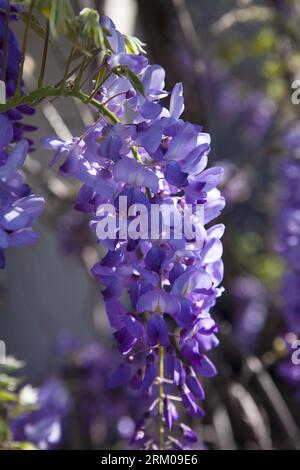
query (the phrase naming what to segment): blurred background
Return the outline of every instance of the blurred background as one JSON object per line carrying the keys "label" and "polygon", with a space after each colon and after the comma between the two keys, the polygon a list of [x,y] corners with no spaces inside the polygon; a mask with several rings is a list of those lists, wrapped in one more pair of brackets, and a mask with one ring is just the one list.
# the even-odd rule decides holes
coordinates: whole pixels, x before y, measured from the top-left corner
{"label": "blurred background", "polygon": [[[285,136],[296,128],[300,108],[291,102],[292,82],[300,76],[300,2],[285,0],[150,0],[74,1],[74,11],[89,6],[111,17],[121,32],[140,37],[146,44],[150,62],[161,64],[166,70],[168,91],[179,81],[183,82],[185,101],[184,118],[201,124],[212,137],[211,165],[217,163],[226,169],[222,191],[228,203],[220,221],[226,224],[224,244],[225,292],[213,312],[220,328],[220,346],[212,353],[220,375],[207,383],[206,415],[203,422],[194,424],[207,448],[222,449],[300,448],[300,366],[292,366],[289,356],[291,342],[297,338],[296,331],[291,331],[285,317],[287,298],[294,295],[295,311],[300,313],[300,296],[297,310],[297,290],[282,289],[284,274],[289,268],[280,253],[279,238],[283,188],[281,165],[291,149],[285,145]],[[38,245],[8,251],[6,271],[0,273],[0,338],[6,342],[7,352],[26,362],[24,372],[34,384],[45,386],[45,400],[65,411],[64,432],[59,444],[65,448],[126,448],[139,410],[134,397],[125,389],[111,393],[106,386],[116,350],[101,302],[99,288],[88,271],[100,254],[84,214],[76,213],[72,207],[77,188],[73,182],[59,179],[48,167],[51,154],[38,146],[40,137],[55,134],[63,138],[81,135],[84,128],[94,122],[93,110],[70,98],[66,101],[42,102],[35,115],[27,121],[39,128],[32,135],[37,150],[26,162],[27,179],[36,191],[47,198],[46,209],[37,229],[41,235]],[[32,89],[37,78],[37,65],[40,60],[41,46],[32,33],[25,65],[26,88]],[[60,43],[50,46],[47,74],[55,83],[68,52]],[[14,31],[21,38],[23,24],[15,24]]]}

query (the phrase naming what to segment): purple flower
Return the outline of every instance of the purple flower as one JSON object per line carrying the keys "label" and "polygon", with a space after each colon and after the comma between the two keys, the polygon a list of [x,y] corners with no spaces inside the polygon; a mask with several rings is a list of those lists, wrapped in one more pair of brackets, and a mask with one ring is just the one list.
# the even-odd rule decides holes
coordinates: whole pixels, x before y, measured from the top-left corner
{"label": "purple flower", "polygon": [[[170,94],[165,91],[165,72],[159,65],[148,65],[147,59],[141,55],[127,54],[123,38],[109,19],[103,18],[102,23],[110,33],[109,40],[113,50],[104,66],[118,74],[110,74],[95,97],[123,121],[113,125],[108,124],[101,118],[85,132],[82,138],[67,143],[53,137],[44,143],[55,151],[55,161],[64,158],[59,174],[74,177],[83,184],[74,207],[90,215],[91,225],[98,237],[98,241],[107,251],[91,270],[101,286],[109,321],[124,360],[110,380],[110,386],[128,384],[147,400],[148,420],[154,422],[156,426],[145,426],[145,416],[137,425],[132,441],[155,449],[161,444],[151,430],[156,429],[159,419],[167,429],[164,445],[180,448],[179,440],[170,434],[177,419],[177,405],[180,400],[188,414],[200,417],[204,414],[197,401],[205,399],[199,376],[214,377],[217,369],[208,357],[209,351],[218,345],[217,327],[209,312],[223,291],[221,286],[223,271],[221,238],[225,228],[220,224],[205,226],[219,215],[225,204],[218,188],[223,174],[222,168],[207,168],[211,137],[198,126],[180,119],[184,106],[182,85],[177,83]],[[103,241],[97,230],[97,224],[104,221],[104,210],[98,211],[98,206],[107,207],[108,203],[114,205],[108,214],[123,221],[131,204],[142,203],[148,212],[155,203],[159,208],[162,225],[157,228],[156,238],[147,227],[146,237],[135,237],[130,229],[128,237],[121,237],[119,226],[114,229],[112,239]],[[174,237],[177,215],[181,215],[186,204],[201,205],[204,219],[196,223],[196,239],[184,237],[178,240]],[[195,442],[193,432],[182,428],[181,433],[186,441]],[[133,73],[143,85],[144,93],[134,88]],[[161,104],[161,99],[170,95],[169,110]],[[121,197],[127,197],[127,208],[120,208]],[[130,215],[126,221],[127,229],[136,218]],[[174,209],[174,214],[168,218],[169,208]],[[172,396],[178,398],[173,404]]]}
{"label": "purple flower", "polygon": [[166,323],[162,316],[158,315],[154,315],[148,322],[147,327],[147,335],[149,342],[152,346],[154,346],[159,343],[163,346],[166,346],[168,341],[168,328]]}
{"label": "purple flower", "polygon": [[180,423],[180,428],[182,432],[183,436],[183,438],[187,441],[192,443],[197,442],[198,438],[191,428],[183,423]]}
{"label": "purple flower", "polygon": [[[9,99],[14,95],[17,83],[19,63],[21,58],[20,48],[18,42],[12,29],[9,26],[8,39],[8,50],[6,72],[6,98]],[[2,114],[11,122],[13,134],[9,139],[9,142],[16,142],[22,139],[24,132],[30,132],[37,129],[33,126],[22,123],[23,115],[30,115],[34,113],[34,109],[26,105],[21,105]],[[2,68],[3,64],[2,60],[5,29],[5,20],[4,22],[7,0],[1,0],[0,7],[1,5],[0,40],[0,78],[3,74]],[[20,6],[10,4],[10,16],[9,21],[13,21],[17,19],[15,13],[20,10]],[[22,82],[21,91],[23,88],[23,84]],[[7,144],[2,145],[6,146]]]}
{"label": "purple flower", "polygon": [[70,409],[70,399],[67,391],[61,382],[55,378],[51,378],[46,381],[38,391],[37,409],[17,417],[12,421],[11,428],[13,436],[16,441],[27,441],[36,445],[40,450],[51,449],[58,447],[62,441],[63,429],[66,418]]}
{"label": "purple flower", "polygon": [[28,144],[25,140],[18,142],[10,153],[7,153],[6,148],[13,136],[12,125],[4,115],[0,115],[0,150],[1,154],[0,177],[0,267],[4,268],[5,262],[3,250],[11,246],[19,246],[33,243],[37,239],[37,235],[30,227],[40,215],[44,208],[44,201],[42,197],[31,193],[31,188],[25,184],[23,177],[18,172],[26,158],[28,150]]}

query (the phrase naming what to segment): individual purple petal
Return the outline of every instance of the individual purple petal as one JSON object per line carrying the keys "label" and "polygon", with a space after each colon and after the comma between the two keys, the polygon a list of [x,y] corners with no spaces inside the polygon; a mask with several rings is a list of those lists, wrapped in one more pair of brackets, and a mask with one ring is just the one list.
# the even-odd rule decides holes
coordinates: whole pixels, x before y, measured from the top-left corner
{"label": "individual purple petal", "polygon": [[180,310],[174,317],[177,324],[183,328],[189,328],[193,322],[195,316],[193,312],[193,307],[191,302],[187,299],[184,298],[180,300],[180,304],[181,306]]}
{"label": "individual purple petal", "polygon": [[10,154],[7,161],[7,165],[11,171],[14,171],[20,168],[23,164],[26,158],[28,151],[28,142],[25,140],[21,140],[23,141],[18,142]]}
{"label": "individual purple petal", "polygon": [[172,139],[165,157],[166,160],[174,160],[179,161],[185,158],[189,153],[191,151],[196,147],[197,141],[197,134],[193,125],[191,124],[186,124],[181,132],[180,132],[174,137]]}
{"label": "individual purple petal", "polygon": [[30,196],[20,199],[16,205],[18,207],[25,211],[28,216],[30,216],[30,218],[35,219],[39,217],[43,211],[44,209],[45,202],[43,197],[34,195],[30,195]]}
{"label": "individual purple petal", "polygon": [[172,91],[170,102],[170,116],[176,119],[178,119],[181,115],[184,110],[184,106],[183,89],[182,83],[176,83]]}
{"label": "individual purple petal", "polygon": [[161,142],[162,137],[163,127],[160,122],[159,122],[149,126],[144,129],[140,130],[136,139],[137,143],[144,147],[150,154],[156,151],[158,148]]}
{"label": "individual purple petal", "polygon": [[114,133],[110,133],[105,139],[104,142],[100,143],[97,153],[102,157],[113,161],[117,161],[122,145],[122,141],[120,137]]}
{"label": "individual purple petal", "polygon": [[0,248],[3,249],[8,248],[8,247],[10,243],[10,238],[7,232],[3,230],[0,227]]}
{"label": "individual purple petal", "polygon": [[141,296],[137,303],[137,310],[141,312],[146,312],[148,311],[153,312],[157,312],[173,314],[177,313],[180,309],[180,305],[178,300],[173,295],[166,292],[162,290],[153,290],[147,292]]}
{"label": "individual purple petal", "polygon": [[172,269],[169,274],[169,280],[171,284],[174,284],[175,280],[182,274],[185,272],[186,268],[185,266],[177,262],[178,263],[174,263],[174,265]]}
{"label": "individual purple petal", "polygon": [[204,215],[204,223],[207,224],[212,220],[220,215],[221,212],[225,206],[225,201],[224,197],[222,197],[219,190],[215,188],[210,191],[207,196],[206,201]]}
{"label": "individual purple petal", "polygon": [[124,321],[127,314],[127,310],[125,308],[119,301],[114,298],[111,298],[107,300],[105,304],[106,310],[111,327],[115,329],[120,330],[124,324]]}
{"label": "individual purple petal", "polygon": [[174,161],[172,161],[167,163],[166,168],[164,175],[167,182],[170,184],[178,187],[182,187],[186,186],[187,182],[188,174],[183,172],[178,162]]}
{"label": "individual purple petal", "polygon": [[154,173],[149,170],[144,168],[141,164],[132,159],[124,157],[116,163],[113,170],[113,175],[116,181],[124,182],[131,185],[139,187],[143,187],[147,186],[154,191],[157,191],[158,187],[158,178]]}
{"label": "individual purple petal", "polygon": [[145,264],[147,268],[158,273],[161,268],[161,266],[166,257],[165,251],[157,245],[154,245],[148,252],[145,259]]}
{"label": "individual purple petal", "polygon": [[144,329],[142,324],[135,318],[131,315],[126,315],[125,320],[125,325],[130,334],[137,339],[142,337],[144,334]]}
{"label": "individual purple petal", "polygon": [[175,295],[186,295],[194,291],[199,291],[211,288],[211,280],[209,275],[202,269],[191,268],[186,270],[183,274],[176,279],[173,285],[173,289],[172,290]]}
{"label": "individual purple petal", "polygon": [[209,335],[204,335],[198,334],[197,337],[197,341],[199,349],[199,352],[202,354],[218,346],[219,345],[219,341],[216,335],[213,334]]}
{"label": "individual purple petal", "polygon": [[40,141],[40,145],[45,148],[52,150],[58,150],[62,148],[65,144],[65,141],[61,139],[56,136],[48,136],[50,137],[42,138]]}
{"label": "individual purple petal", "polygon": [[199,350],[199,346],[197,340],[194,338],[189,339],[191,340],[186,341],[184,345],[182,346],[181,351],[182,356],[186,358],[189,362],[191,364],[195,366],[201,364],[202,360],[202,354],[200,354]]}
{"label": "individual purple petal", "polygon": [[222,180],[224,171],[223,172],[223,168],[214,167],[204,171],[198,175],[194,175],[188,178],[188,185],[185,189],[185,192],[189,197],[197,199],[203,192],[207,193],[218,186]]}
{"label": "individual purple petal", "polygon": [[181,394],[182,402],[188,414],[192,416],[203,417],[205,414],[203,410],[197,404],[193,398],[192,394],[184,387],[183,387],[181,391]]}
{"label": "individual purple petal", "polygon": [[120,54],[115,54],[110,56],[107,61],[107,64],[112,68],[118,67],[121,66],[126,66],[135,73],[138,74],[147,66],[148,62],[147,58],[140,54],[134,55],[136,54],[118,53]]}
{"label": "individual purple petal", "polygon": [[163,401],[163,414],[167,427],[168,431],[171,431],[173,424],[174,421],[178,419],[178,414],[176,408],[172,402],[165,397]]}
{"label": "individual purple petal", "polygon": [[132,370],[131,366],[127,363],[122,363],[117,370],[110,379],[108,383],[108,387],[111,388],[115,388],[119,386],[129,382],[130,379],[132,374]]}
{"label": "individual purple petal", "polygon": [[150,344],[154,346],[154,345],[161,344],[162,346],[166,346],[167,345],[168,337],[168,328],[166,323],[162,316],[158,315],[154,315],[148,322],[147,327],[147,336]]}
{"label": "individual purple petal", "polygon": [[4,116],[5,115],[0,114],[0,148],[3,148],[7,146],[11,141],[13,137],[13,127],[9,120]]}
{"label": "individual purple petal", "polygon": [[21,209],[17,207],[15,208],[10,208],[6,211],[2,211],[2,214],[0,214],[0,224],[5,230],[14,231],[12,230],[17,230],[25,226],[29,223],[30,219],[30,218],[26,212]]}
{"label": "individual purple petal", "polygon": [[184,158],[180,161],[180,165],[183,172],[194,174],[198,174],[204,170],[207,164],[208,159],[207,155],[210,149],[210,139],[208,134],[204,134],[208,136],[207,143],[202,144],[191,150],[189,154]]}
{"label": "individual purple petal", "polygon": [[20,104],[22,105],[18,105],[16,109],[21,113],[27,115],[33,115],[35,113],[35,109],[34,108],[29,106],[25,104]]}
{"label": "individual purple petal", "polygon": [[134,390],[140,390],[142,386],[143,380],[143,374],[141,369],[139,369],[133,376],[130,382],[130,387]]}
{"label": "individual purple petal", "polygon": [[154,381],[157,375],[157,367],[154,361],[154,356],[151,354],[147,356],[147,360],[144,378],[142,384],[142,390],[144,391],[148,391],[149,387],[150,388]]}
{"label": "individual purple petal", "polygon": [[194,372],[189,371],[189,372],[186,377],[186,384],[192,393],[195,397],[201,400],[205,400],[205,393],[203,388],[201,384],[197,378]]}
{"label": "individual purple petal", "polygon": [[31,245],[37,241],[39,237],[39,235],[30,228],[22,228],[10,234],[10,245],[13,246]]}
{"label": "individual purple petal", "polygon": [[140,106],[139,110],[142,116],[146,119],[154,119],[158,117],[161,112],[162,108],[159,104],[153,102],[146,99],[145,98]]}
{"label": "individual purple petal", "polygon": [[126,354],[131,351],[131,350],[136,343],[137,342],[137,338],[131,335],[131,334],[126,327],[124,327],[114,333],[114,336],[117,341],[119,345],[119,349],[120,353],[125,354]]}
{"label": "individual purple petal", "polygon": [[196,434],[190,427],[183,423],[180,423],[180,428],[183,434],[184,439],[189,442],[194,443],[198,441],[198,438]]}
{"label": "individual purple petal", "polygon": [[0,269],[4,269],[5,265],[5,259],[4,254],[2,249],[0,249]]}
{"label": "individual purple petal", "polygon": [[216,238],[212,238],[206,242],[201,252],[202,259],[204,264],[207,264],[212,263],[217,261],[221,258],[223,251],[222,244],[220,240]]}
{"label": "individual purple petal", "polygon": [[143,82],[146,94],[148,94],[154,91],[158,92],[162,92],[163,89],[165,84],[165,70],[159,65],[154,64],[156,65],[149,65],[145,71],[144,75],[143,76]]}
{"label": "individual purple petal", "polygon": [[212,362],[207,356],[203,355],[201,360],[200,364],[197,364],[195,368],[197,372],[199,374],[209,378],[213,377],[217,375],[217,371],[216,368]]}

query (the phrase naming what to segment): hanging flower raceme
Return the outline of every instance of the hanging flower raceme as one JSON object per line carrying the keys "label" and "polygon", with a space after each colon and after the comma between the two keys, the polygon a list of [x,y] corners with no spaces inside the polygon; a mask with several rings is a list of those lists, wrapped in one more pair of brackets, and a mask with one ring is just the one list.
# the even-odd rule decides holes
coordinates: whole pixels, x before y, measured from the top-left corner
{"label": "hanging flower raceme", "polygon": [[11,143],[13,136],[13,127],[11,123],[4,115],[0,115],[0,267],[3,268],[5,264],[4,254],[4,250],[11,246],[19,246],[33,243],[37,238],[37,234],[32,230],[31,226],[44,209],[44,202],[43,197],[33,194],[31,188],[25,182],[23,177],[18,171],[22,166],[26,158],[28,151],[28,142],[24,140],[19,141],[9,152],[8,148]]}
{"label": "hanging flower raceme", "polygon": [[280,166],[281,184],[281,189],[279,205],[278,235],[277,248],[279,253],[283,258],[286,263],[287,268],[283,276],[281,289],[283,304],[283,316],[286,326],[286,330],[283,336],[289,355],[288,360],[279,365],[279,373],[289,382],[300,387],[299,366],[293,363],[292,359],[294,350],[293,343],[299,338],[300,332],[300,297],[299,293],[300,279],[299,257],[300,229],[300,161],[299,157],[300,143],[300,130],[299,123],[296,123],[290,131],[285,135],[284,145],[288,152],[288,156],[283,160]]}
{"label": "hanging flower raceme", "polygon": [[[7,100],[13,97],[16,90],[18,78],[19,65],[21,57],[20,48],[18,42],[12,29],[9,27],[7,41],[6,56],[4,61],[5,24],[5,22],[7,0],[0,0],[0,80],[5,76],[6,98]],[[35,114],[35,109],[25,104],[21,104],[15,108],[9,110],[4,114],[11,122],[13,126],[13,134],[12,141],[16,142],[23,138],[25,132],[30,132],[36,130],[36,127],[25,123],[22,120],[24,116]],[[11,4],[9,21],[16,21],[17,19],[16,13],[20,10],[20,6]],[[23,81],[21,84],[21,95],[23,88]],[[29,144],[32,145],[32,140],[28,139]],[[3,65],[5,68],[5,73],[4,75]]]}
{"label": "hanging flower raceme", "polygon": [[110,30],[114,53],[106,60],[107,78],[103,82],[96,99],[116,114],[113,124],[101,118],[79,138],[67,143],[54,137],[44,140],[44,145],[57,151],[52,164],[61,159],[60,175],[75,177],[83,183],[75,204],[76,208],[91,215],[91,226],[97,236],[99,243],[107,249],[106,255],[91,270],[103,288],[102,293],[109,320],[123,360],[110,381],[111,387],[127,384],[145,399],[146,412],[137,423],[132,442],[138,442],[146,448],[184,448],[197,440],[195,433],[184,423],[185,415],[201,417],[204,413],[200,404],[205,395],[201,382],[202,377],[214,377],[217,369],[206,354],[218,344],[216,324],[210,315],[210,310],[222,292],[221,284],[223,273],[221,237],[224,231],[223,224],[211,225],[224,207],[224,201],[217,187],[222,177],[222,168],[206,168],[210,146],[210,137],[198,126],[180,119],[184,107],[182,84],[176,84],[171,94],[169,110],[163,107],[160,100],[169,94],[164,89],[164,70],[158,65],[149,65],[145,56],[126,53],[124,40],[109,20],[104,18],[106,28]]}

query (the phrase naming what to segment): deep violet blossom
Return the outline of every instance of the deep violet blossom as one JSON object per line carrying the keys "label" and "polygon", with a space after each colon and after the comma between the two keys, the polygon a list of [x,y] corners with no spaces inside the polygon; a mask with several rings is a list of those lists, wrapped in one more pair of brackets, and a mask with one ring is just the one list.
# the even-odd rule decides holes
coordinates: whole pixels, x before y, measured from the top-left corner
{"label": "deep violet blossom", "polygon": [[43,197],[33,194],[31,188],[25,182],[23,177],[18,171],[22,166],[26,158],[28,150],[28,142],[24,140],[19,141],[10,152],[6,150],[13,137],[13,127],[11,123],[4,115],[0,115],[0,267],[3,268],[5,264],[4,254],[4,250],[11,246],[18,246],[33,243],[37,238],[37,234],[32,230],[31,226],[44,209],[44,202]]}
{"label": "deep violet blossom", "polygon": [[299,158],[300,140],[300,132],[299,123],[296,123],[285,136],[284,141],[284,145],[288,153],[285,159],[281,162],[280,169],[280,184],[278,228],[277,250],[286,263],[286,269],[282,278],[281,290],[283,307],[282,312],[282,316],[285,323],[285,330],[283,337],[288,353],[288,359],[278,365],[278,369],[281,376],[290,383],[299,389],[300,385],[298,370],[300,365],[292,363],[292,356],[293,351],[292,344],[300,334],[300,299],[299,292],[300,280],[299,257],[300,253],[299,249],[300,225],[300,194],[299,190],[300,176],[300,162]]}
{"label": "deep violet blossom", "polygon": [[[6,99],[10,98],[14,95],[17,83],[19,63],[21,56],[19,44],[13,31],[10,27],[9,29],[8,40],[8,49],[6,73],[6,78],[5,82],[6,86]],[[23,122],[23,117],[32,115],[35,111],[33,108],[25,104],[22,104],[12,109],[3,114],[10,120],[13,127],[13,134],[12,141],[16,142],[23,138],[24,134],[36,130],[36,127]],[[3,54],[5,23],[6,0],[0,0],[0,9],[1,7],[0,17],[0,80],[3,75],[2,67],[3,65]],[[17,19],[15,13],[20,10],[20,6],[11,4],[10,5],[10,21],[16,21]],[[28,139],[30,146],[33,144],[32,140]],[[23,89],[23,83],[22,81],[21,93]]]}
{"label": "deep violet blossom", "polygon": [[[105,65],[110,74],[95,97],[120,119],[116,124],[101,116],[81,137],[67,143],[53,136],[43,140],[45,147],[54,149],[56,153],[52,163],[60,162],[60,175],[74,177],[83,183],[75,204],[75,208],[90,215],[92,229],[97,233],[97,224],[101,218],[97,207],[108,202],[118,210],[119,196],[126,196],[130,204],[140,203],[149,209],[155,203],[163,210],[166,204],[174,206],[179,213],[186,204],[203,206],[203,221],[196,220],[197,240],[165,238],[160,231],[157,239],[121,239],[117,233],[113,240],[98,240],[107,250],[106,255],[91,270],[100,283],[108,317],[123,360],[109,382],[110,388],[127,384],[144,398],[146,412],[137,423],[132,442],[148,448],[183,448],[196,440],[195,434],[184,424],[184,414],[200,417],[205,413],[200,404],[205,395],[201,381],[203,377],[213,377],[217,370],[206,353],[218,345],[217,326],[209,312],[222,292],[221,284],[223,273],[221,237],[224,231],[223,224],[211,225],[224,207],[224,200],[217,188],[222,178],[222,168],[206,168],[210,146],[210,136],[199,126],[180,119],[184,106],[182,85],[177,83],[170,94],[164,90],[165,71],[159,65],[149,65],[146,56],[127,54],[123,38],[108,18],[101,19],[109,30],[113,52]],[[143,87],[143,93],[131,84],[126,68],[136,75]],[[161,100],[170,95],[169,109],[164,106]],[[157,433],[158,423],[162,424],[164,430]]]}

